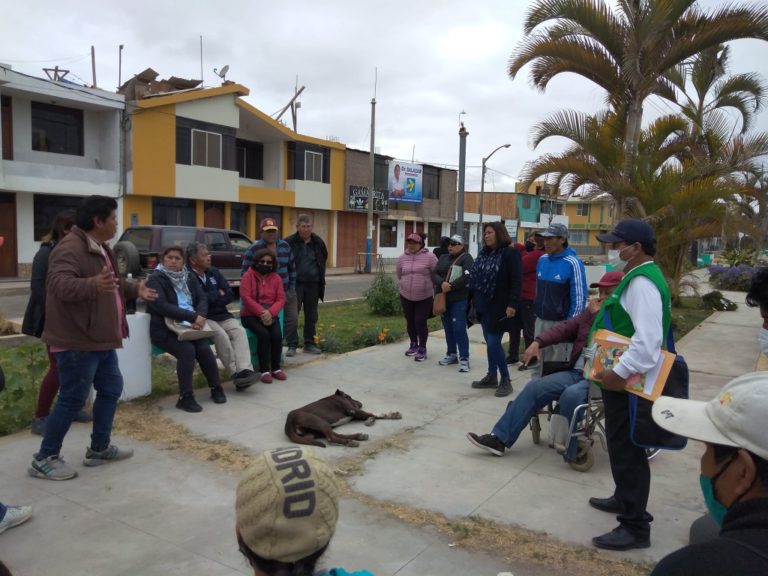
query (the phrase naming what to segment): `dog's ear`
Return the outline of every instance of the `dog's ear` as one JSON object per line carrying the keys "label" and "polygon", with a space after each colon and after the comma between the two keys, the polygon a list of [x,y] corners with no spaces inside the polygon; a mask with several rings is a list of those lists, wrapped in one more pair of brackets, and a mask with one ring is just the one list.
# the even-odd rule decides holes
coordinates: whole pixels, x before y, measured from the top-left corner
{"label": "dog's ear", "polygon": [[337,389],[335,393],[335,395],[345,396],[345,393],[339,389]]}

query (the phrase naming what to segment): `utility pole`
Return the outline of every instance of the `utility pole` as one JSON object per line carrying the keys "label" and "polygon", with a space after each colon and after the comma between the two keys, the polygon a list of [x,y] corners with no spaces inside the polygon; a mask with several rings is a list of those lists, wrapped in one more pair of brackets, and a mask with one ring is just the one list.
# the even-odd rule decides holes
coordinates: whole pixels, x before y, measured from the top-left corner
{"label": "utility pole", "polygon": [[486,171],[486,163],[497,151],[503,148],[509,148],[511,144],[504,144],[494,149],[488,156],[483,158],[482,162],[481,185],[479,202],[478,249],[478,255],[482,249],[483,243],[482,233],[483,219],[484,186]]}
{"label": "utility pole", "polygon": [[[458,213],[456,234],[464,235],[464,219],[465,197],[465,181],[466,159],[466,140],[468,133],[463,123],[464,122],[460,122],[459,137],[460,135],[459,164],[459,172],[457,208]],[[465,238],[465,245],[469,239]]]}
{"label": "utility pole", "polygon": [[371,101],[370,156],[370,176],[368,196],[367,217],[366,257],[365,266],[365,272],[369,274],[372,270],[373,236],[373,216],[374,196],[375,174],[375,128],[376,84],[374,84],[374,96]]}

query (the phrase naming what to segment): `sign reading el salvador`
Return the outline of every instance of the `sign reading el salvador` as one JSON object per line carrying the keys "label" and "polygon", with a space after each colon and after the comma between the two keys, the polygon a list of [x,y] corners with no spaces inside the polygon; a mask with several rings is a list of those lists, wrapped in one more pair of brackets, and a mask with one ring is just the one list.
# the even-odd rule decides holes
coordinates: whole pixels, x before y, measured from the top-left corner
{"label": "sign reading el salvador", "polygon": [[422,177],[423,169],[422,165],[408,163],[395,160],[391,160],[389,164],[389,175],[388,179],[389,199],[393,201],[413,203],[422,203]]}
{"label": "sign reading el salvador", "polygon": [[[367,211],[368,205],[368,188],[361,186],[349,186],[348,205],[348,209],[352,211]],[[388,212],[388,191],[374,190],[374,213],[385,214]]]}

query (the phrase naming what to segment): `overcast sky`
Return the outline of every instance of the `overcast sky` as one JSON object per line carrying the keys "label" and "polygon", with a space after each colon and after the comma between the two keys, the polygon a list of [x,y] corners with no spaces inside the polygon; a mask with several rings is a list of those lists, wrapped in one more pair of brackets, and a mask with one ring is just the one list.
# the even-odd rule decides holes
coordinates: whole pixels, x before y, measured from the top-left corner
{"label": "overcast sky", "polygon": [[[572,74],[557,78],[543,94],[533,89],[526,69],[512,82],[506,72],[507,61],[522,37],[522,21],[529,2],[522,0],[422,0],[373,2],[364,0],[222,0],[102,2],[87,0],[22,0],[4,12],[0,22],[0,62],[11,64],[14,70],[44,77],[43,67],[59,66],[71,71],[69,78],[91,84],[90,46],[95,45],[97,85],[112,91],[118,86],[118,45],[123,44],[122,81],[150,66],[162,77],[201,78],[200,35],[203,39],[202,73],[206,87],[221,83],[212,70],[229,64],[227,78],[250,88],[249,103],[270,115],[281,109],[293,95],[295,82],[305,86],[298,118],[298,132],[319,138],[334,136],[351,148],[370,149],[370,102],[374,92],[375,69],[378,73],[376,120],[376,145],[379,152],[405,160],[457,167],[459,113],[467,129],[467,190],[479,189],[481,159],[498,146],[509,143],[512,147],[498,151],[488,163],[486,190],[510,190],[526,161],[563,146],[556,141],[532,151],[528,140],[531,126],[558,109],[569,108],[592,113],[604,106],[604,94],[598,87]],[[740,41],[732,44],[732,72],[760,72],[768,78],[768,42]],[[646,103],[646,118],[673,109],[659,100]],[[756,128],[768,131],[768,113],[762,112]],[[704,7],[722,4],[720,0],[703,0]]]}

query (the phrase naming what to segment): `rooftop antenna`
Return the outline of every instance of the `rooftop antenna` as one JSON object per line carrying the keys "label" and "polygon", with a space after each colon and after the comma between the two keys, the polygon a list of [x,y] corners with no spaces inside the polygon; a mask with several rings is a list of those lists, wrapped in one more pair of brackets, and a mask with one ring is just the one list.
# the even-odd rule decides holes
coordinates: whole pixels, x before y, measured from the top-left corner
{"label": "rooftop antenna", "polygon": [[222,80],[223,82],[226,81],[226,74],[228,73],[229,69],[229,65],[225,65],[219,70],[216,68],[213,69],[214,73],[219,76]]}
{"label": "rooftop antenna", "polygon": [[467,113],[463,108],[459,115],[458,114],[459,120],[460,128],[463,127],[463,122],[461,121],[461,117],[462,115],[466,115]]}
{"label": "rooftop antenna", "polygon": [[[294,95],[285,107],[280,110],[275,119],[277,121],[279,121],[283,114],[291,107],[295,112],[294,103],[299,96],[305,88],[305,86],[301,86],[297,91],[295,88],[295,93]],[[294,131],[296,131],[295,121],[294,123]]]}

